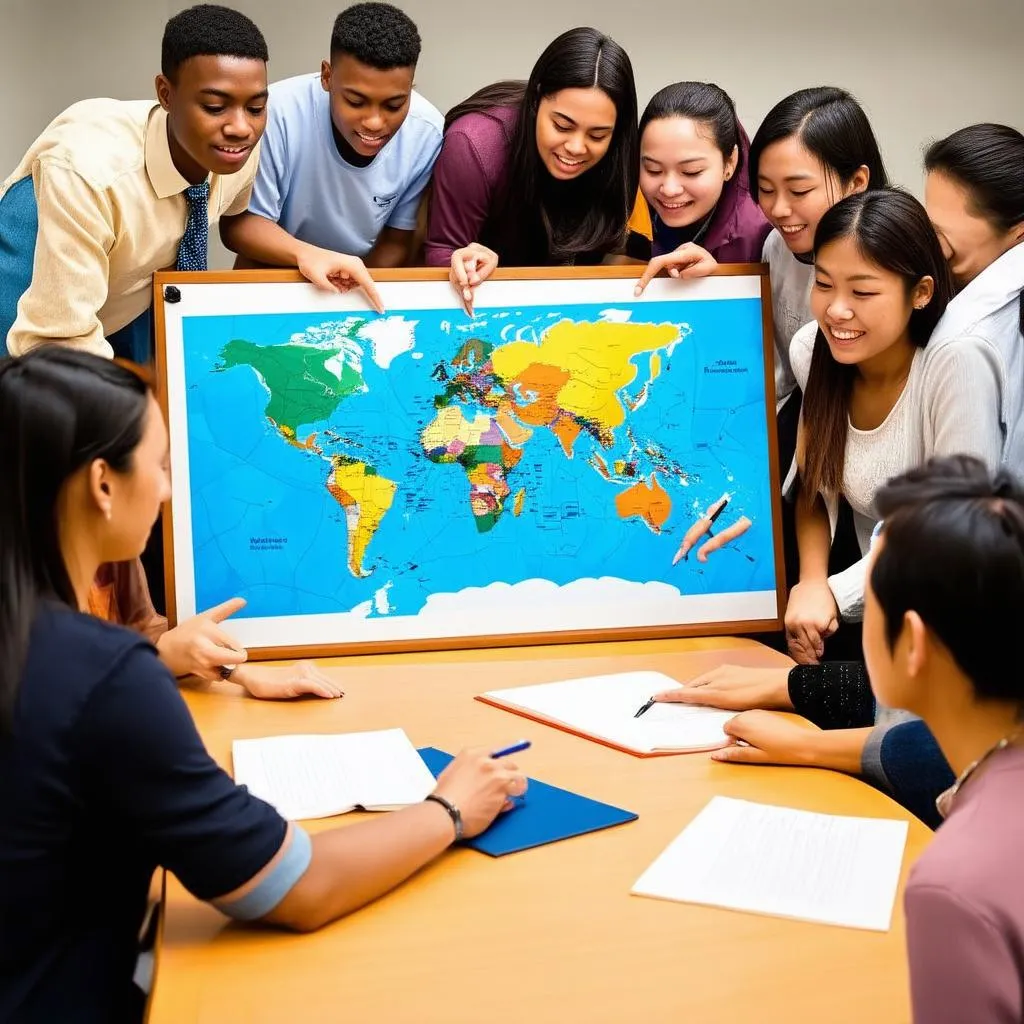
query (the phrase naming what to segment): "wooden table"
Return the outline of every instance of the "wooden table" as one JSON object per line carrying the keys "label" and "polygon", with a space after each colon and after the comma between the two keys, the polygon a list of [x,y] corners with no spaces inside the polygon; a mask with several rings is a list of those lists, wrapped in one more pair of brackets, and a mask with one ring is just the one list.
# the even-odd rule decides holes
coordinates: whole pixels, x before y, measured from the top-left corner
{"label": "wooden table", "polygon": [[[229,768],[231,740],[280,733],[331,732],[403,726],[416,746],[433,745],[453,752],[466,745],[499,745],[525,735],[534,746],[517,761],[530,775],[639,812],[632,824],[495,860],[465,848],[446,855],[383,900],[313,935],[296,935],[235,925],[169,880],[148,1024],[303,1022],[576,1022],[688,1021],[696,1024],[909,1021],[903,911],[898,904],[892,930],[885,935],[630,896],[630,886],[712,795],[719,794],[826,812],[911,820],[904,875],[929,840],[929,830],[886,797],[855,779],[819,770],[716,765],[704,754],[639,759],[474,701],[471,696],[491,688],[633,669],[658,669],[682,679],[725,661],[757,665],[786,664],[784,657],[749,640],[710,639],[348,659],[340,669],[347,695],[342,701],[272,704],[218,692],[186,695],[211,754]],[[357,815],[310,824],[312,829],[350,823]]]}

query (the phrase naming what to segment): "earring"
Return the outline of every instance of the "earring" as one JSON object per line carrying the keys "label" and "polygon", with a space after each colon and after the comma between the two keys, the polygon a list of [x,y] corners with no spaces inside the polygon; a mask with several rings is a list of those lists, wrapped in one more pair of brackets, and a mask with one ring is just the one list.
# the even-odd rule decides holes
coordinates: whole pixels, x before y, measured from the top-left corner
{"label": "earring", "polygon": [[112,511],[110,507],[107,507],[104,511],[105,517],[108,522],[111,520],[112,515]]}

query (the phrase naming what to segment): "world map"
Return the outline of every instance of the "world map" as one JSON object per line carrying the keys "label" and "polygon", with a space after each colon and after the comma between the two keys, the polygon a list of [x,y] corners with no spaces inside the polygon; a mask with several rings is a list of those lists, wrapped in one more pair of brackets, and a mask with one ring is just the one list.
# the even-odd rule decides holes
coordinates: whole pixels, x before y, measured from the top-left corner
{"label": "world map", "polygon": [[[583,304],[480,311],[473,320],[444,309],[394,310],[378,314],[265,314],[184,317],[183,331],[195,596],[199,609],[238,594],[248,601],[242,616],[263,617],[344,613],[363,618],[417,616],[446,596],[470,596],[535,581],[560,589],[587,579],[612,579],[692,595],[774,590],[775,584],[760,302],[709,300],[689,303]],[[688,530],[699,535],[681,556]]]}

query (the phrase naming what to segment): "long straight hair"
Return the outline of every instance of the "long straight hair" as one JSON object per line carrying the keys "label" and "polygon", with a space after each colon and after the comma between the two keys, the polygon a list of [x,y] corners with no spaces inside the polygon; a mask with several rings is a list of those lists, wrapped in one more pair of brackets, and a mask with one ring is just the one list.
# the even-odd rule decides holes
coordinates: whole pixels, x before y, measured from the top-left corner
{"label": "long straight hair", "polygon": [[[496,249],[507,266],[564,262],[582,253],[611,251],[623,242],[628,219],[636,197],[639,174],[639,153],[636,92],[632,67],[628,55],[614,40],[593,28],[582,27],[569,30],[550,43],[536,63],[527,82],[506,81],[485,87],[451,110],[446,117],[446,129],[464,114],[489,111],[502,106],[519,108],[510,141],[507,183],[504,193],[485,224],[482,240]],[[545,168],[536,146],[536,125],[540,101],[565,89],[599,89],[611,99],[617,114],[609,149],[598,163],[570,182],[556,181]]]}
{"label": "long straight hair", "polygon": [[77,601],[59,544],[57,508],[62,488],[77,471],[97,459],[104,459],[116,472],[126,472],[144,431],[149,391],[141,379],[112,361],[55,344],[44,345],[24,356],[0,359],[0,570],[0,736],[10,730],[32,629],[41,601],[52,600],[74,607]]}
{"label": "long straight hair", "polygon": [[[936,171],[949,177],[966,190],[976,211],[996,229],[1004,233],[1024,222],[1024,135],[1012,127],[990,123],[980,123],[961,129],[931,145],[926,151],[924,163],[928,173]],[[1024,336],[1024,289],[1019,296],[1019,317],[1020,331]]]}
{"label": "long straight hair", "polygon": [[[816,260],[823,247],[843,238],[851,238],[867,261],[902,278],[908,295],[924,277],[932,277],[934,284],[933,296],[923,308],[911,310],[907,327],[911,343],[918,348],[924,348],[955,291],[952,276],[935,233],[922,205],[912,196],[895,188],[850,195],[825,212],[816,230],[814,252]],[[838,363],[833,357],[820,326],[816,335],[802,410],[806,436],[814,439],[805,447],[801,494],[810,504],[819,493],[837,495],[842,492],[850,404],[857,367]]]}
{"label": "long straight hair", "polygon": [[753,199],[757,202],[759,194],[758,177],[760,159],[765,149],[776,142],[796,136],[807,150],[846,187],[862,165],[868,169],[868,189],[885,188],[889,183],[879,147],[866,114],[855,98],[843,89],[826,86],[802,89],[788,96],[775,105],[765,117],[751,143],[749,161],[750,188]]}

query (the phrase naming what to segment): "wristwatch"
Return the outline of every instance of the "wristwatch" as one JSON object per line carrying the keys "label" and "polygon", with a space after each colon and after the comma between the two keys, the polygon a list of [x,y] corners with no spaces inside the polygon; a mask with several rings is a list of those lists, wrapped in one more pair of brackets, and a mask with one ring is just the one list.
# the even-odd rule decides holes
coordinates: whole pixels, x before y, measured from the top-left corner
{"label": "wristwatch", "polygon": [[237,665],[227,666],[226,665],[219,668],[219,675],[222,680],[230,680],[237,668]]}
{"label": "wristwatch", "polygon": [[431,793],[425,799],[428,801],[432,801],[437,803],[444,807],[451,819],[455,830],[455,842],[460,841],[463,837],[463,824],[461,814],[457,806],[444,797],[436,793]]}

